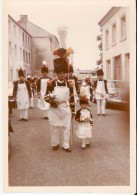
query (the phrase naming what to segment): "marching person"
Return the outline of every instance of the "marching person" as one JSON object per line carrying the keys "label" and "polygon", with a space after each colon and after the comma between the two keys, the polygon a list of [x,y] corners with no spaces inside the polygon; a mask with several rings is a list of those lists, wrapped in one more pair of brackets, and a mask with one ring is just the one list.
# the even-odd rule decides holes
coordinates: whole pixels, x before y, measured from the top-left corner
{"label": "marching person", "polygon": [[82,96],[86,96],[88,100],[88,104],[90,107],[90,95],[91,97],[90,90],[90,85],[85,82],[85,80],[84,80],[81,85],[80,88],[80,98]]}
{"label": "marching person", "polygon": [[32,79],[34,88],[34,97],[36,93],[37,95],[37,77],[35,75]]}
{"label": "marching person", "polygon": [[104,80],[103,77],[104,74],[102,69],[99,69],[97,72],[98,79],[96,79],[98,80],[94,82],[95,95],[97,103],[97,116],[100,116],[102,112],[103,117],[104,115],[105,117],[105,111],[106,99],[108,96],[107,81],[108,80]]}
{"label": "marching person", "polygon": [[88,88],[90,96],[91,97],[89,97],[91,101],[92,99],[93,87],[93,83],[92,83],[90,78],[89,75],[87,75],[85,81],[87,87],[88,85]]}
{"label": "marching person", "polygon": [[38,101],[38,105],[39,109],[43,110],[43,119],[47,120],[48,118],[47,116],[48,104],[45,102],[44,97],[47,90],[47,84],[50,79],[51,78],[47,77],[48,73],[48,67],[46,61],[41,62],[43,63],[43,66],[41,68],[41,72],[43,76],[39,79],[38,78],[37,85],[37,89]]}
{"label": "marching person", "polygon": [[[68,64],[65,58],[58,58],[54,60],[54,71],[57,75],[57,79],[53,81],[48,86],[47,93],[50,93],[51,97],[54,97],[49,101],[50,105],[48,113],[48,114],[50,126],[51,140],[51,145],[53,149],[53,150],[57,150],[59,147],[60,142],[59,139],[59,135],[62,131],[62,144],[63,150],[67,152],[71,152],[70,146],[69,141],[70,143],[70,136],[71,116],[71,112],[70,105],[71,103],[74,104],[73,87],[72,83],[65,80],[66,74],[68,71]],[[69,104],[69,100],[70,100],[70,104]]]}
{"label": "marching person", "polygon": [[19,110],[20,116],[20,121],[28,121],[28,114],[29,104],[29,100],[31,97],[31,92],[29,82],[25,80],[24,74],[22,69],[21,68],[18,72],[19,80],[18,80],[14,82],[13,95],[17,100],[17,109]]}
{"label": "marching person", "polygon": [[[73,49],[70,47],[66,49],[64,48],[59,48],[53,51],[53,55],[57,55],[59,57],[65,59],[66,63],[67,61],[68,67],[68,71],[67,71],[65,79],[69,81],[71,84],[72,86],[73,84],[73,93],[70,98],[71,103],[70,105],[72,116],[73,117],[75,115],[76,111],[75,104],[77,102],[78,98],[78,90],[77,79],[74,75],[73,77],[73,68],[71,64],[70,63],[69,56],[74,53]],[[74,103],[72,103],[73,101]]]}
{"label": "marching person", "polygon": [[31,75],[28,75],[27,78],[28,83],[29,81],[31,92],[31,97],[29,103],[29,108],[32,109],[33,109],[34,95],[34,91],[33,78],[32,80]]}
{"label": "marching person", "polygon": [[78,84],[77,80],[78,82],[78,79],[75,75],[73,70],[73,66],[70,64],[69,63],[69,68],[67,78],[67,80],[73,83],[73,89],[74,99],[75,105],[71,106],[71,111],[75,116],[76,112],[76,104],[78,101],[79,89]]}
{"label": "marching person", "polygon": [[92,116],[91,111],[87,108],[88,106],[88,98],[85,96],[81,97],[80,98],[80,107],[81,107],[77,112],[75,118],[76,121],[78,122],[77,125],[78,128],[76,132],[78,138],[81,139],[82,147],[82,149],[84,149],[88,146],[90,146],[90,144],[89,140],[92,136],[93,117]]}

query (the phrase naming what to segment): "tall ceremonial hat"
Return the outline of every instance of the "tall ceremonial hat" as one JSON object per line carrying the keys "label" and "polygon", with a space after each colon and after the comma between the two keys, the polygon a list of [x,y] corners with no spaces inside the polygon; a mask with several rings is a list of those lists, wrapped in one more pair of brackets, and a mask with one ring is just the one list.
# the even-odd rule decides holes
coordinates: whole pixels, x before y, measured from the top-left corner
{"label": "tall ceremonial hat", "polygon": [[56,58],[58,59],[54,59],[54,72],[56,73],[65,72],[63,73],[68,73],[68,64],[66,60],[67,59],[61,58]]}
{"label": "tall ceremonial hat", "polygon": [[85,96],[81,96],[79,100],[79,103],[82,104],[88,104],[88,98]]}
{"label": "tall ceremonial hat", "polygon": [[18,71],[18,75],[19,77],[22,76],[24,77],[24,73],[21,67]]}
{"label": "tall ceremonial hat", "polygon": [[27,76],[27,80],[31,80],[31,75],[29,73]]}
{"label": "tall ceremonial hat", "polygon": [[97,76],[103,76],[104,74],[103,70],[102,69],[98,69],[100,70],[97,70]]}
{"label": "tall ceremonial hat", "polygon": [[48,68],[47,63],[44,59],[44,61],[42,61],[41,73],[47,72],[48,74]]}
{"label": "tall ceremonial hat", "polygon": [[58,55],[59,57],[63,57],[66,53],[66,49],[62,48],[59,48],[53,51],[53,55]]}
{"label": "tall ceremonial hat", "polygon": [[70,47],[67,49],[63,48],[59,48],[53,51],[53,55],[56,55],[60,57],[61,58],[65,58],[71,54],[75,53],[74,52],[72,48]]}

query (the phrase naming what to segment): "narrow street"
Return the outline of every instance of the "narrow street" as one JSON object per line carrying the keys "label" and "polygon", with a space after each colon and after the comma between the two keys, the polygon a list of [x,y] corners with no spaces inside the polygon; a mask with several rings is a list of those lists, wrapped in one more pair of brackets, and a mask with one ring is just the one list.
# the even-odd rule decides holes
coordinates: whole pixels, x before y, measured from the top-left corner
{"label": "narrow street", "polygon": [[9,185],[12,186],[123,186],[130,185],[129,180],[130,173],[129,166],[130,168],[129,159],[129,119],[127,113],[122,111],[106,109],[106,116],[97,116],[96,111],[96,104],[92,104],[91,108],[94,120],[93,135],[91,142],[91,146],[82,151],[80,141],[75,135],[76,127],[75,121],[73,119],[73,130],[74,140],[71,132],[71,145],[72,153],[67,153],[60,148],[57,152],[52,150],[50,144],[50,133],[48,120],[44,120],[42,111],[37,108],[37,99],[35,99],[34,109],[29,109],[29,122],[19,121],[18,112],[15,108],[11,116],[11,120],[14,131],[11,135],[12,153],[11,158],[9,161]]}

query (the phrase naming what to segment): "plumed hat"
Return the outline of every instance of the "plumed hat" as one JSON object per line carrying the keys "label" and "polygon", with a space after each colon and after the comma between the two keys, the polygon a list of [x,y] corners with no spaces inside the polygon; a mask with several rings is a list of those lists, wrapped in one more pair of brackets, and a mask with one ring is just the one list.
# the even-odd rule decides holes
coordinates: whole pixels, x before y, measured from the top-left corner
{"label": "plumed hat", "polygon": [[27,79],[31,79],[31,75],[29,75],[28,74]]}
{"label": "plumed hat", "polygon": [[45,60],[43,61],[42,62],[41,73],[47,72],[48,74],[48,68],[46,60]]}
{"label": "plumed hat", "polygon": [[41,73],[47,72],[48,74],[48,66],[44,65],[41,67]]}
{"label": "plumed hat", "polygon": [[103,70],[102,69],[98,69],[100,70],[97,70],[97,76],[103,76],[104,74]]}
{"label": "plumed hat", "polygon": [[59,48],[53,51],[53,55],[56,55],[62,58],[65,58],[71,54],[74,53],[73,49],[71,48],[66,49],[62,48]]}
{"label": "plumed hat", "polygon": [[58,59],[54,59],[54,72],[56,73],[65,72],[63,73],[68,73],[68,64],[66,60],[67,59],[61,58],[56,58]]}
{"label": "plumed hat", "polygon": [[24,73],[22,69],[19,69],[18,72],[18,76],[23,76],[24,78]]}
{"label": "plumed hat", "polygon": [[53,55],[58,55],[59,57],[63,57],[65,55],[66,51],[67,50],[63,48],[59,48],[53,51]]}
{"label": "plumed hat", "polygon": [[88,104],[88,98],[85,96],[81,96],[79,100],[80,104]]}

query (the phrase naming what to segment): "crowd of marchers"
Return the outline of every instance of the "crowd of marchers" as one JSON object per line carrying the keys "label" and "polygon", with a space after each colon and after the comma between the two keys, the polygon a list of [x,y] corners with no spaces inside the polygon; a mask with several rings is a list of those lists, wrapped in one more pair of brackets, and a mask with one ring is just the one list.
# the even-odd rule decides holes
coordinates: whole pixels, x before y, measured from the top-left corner
{"label": "crowd of marchers", "polygon": [[[81,146],[83,150],[90,145],[90,140],[92,137],[93,119],[92,110],[90,102],[93,91],[96,97],[97,105],[97,116],[101,115],[105,116],[105,104],[108,93],[107,85],[107,81],[103,78],[103,74],[104,74],[102,69],[97,70],[98,79],[92,83],[88,75],[84,80],[81,85],[78,85],[78,78],[74,75],[73,66],[69,62],[68,56],[74,52],[71,48],[66,49],[62,48],[58,48],[53,53],[57,58],[53,60],[54,66],[54,72],[56,76],[52,79],[48,77],[48,65],[46,61],[42,61],[42,65],[41,70],[42,75],[40,78],[34,77],[32,78],[29,74],[26,80],[22,68],[18,72],[19,79],[16,81],[14,81],[13,95],[16,100],[17,104],[17,108],[19,111],[19,121],[29,121],[28,110],[34,108],[34,97],[37,101],[37,107],[41,110],[43,110],[43,118],[49,122],[50,128],[51,146],[54,151],[62,147],[65,152],[71,152],[70,141],[70,130],[71,126],[72,118],[75,118],[77,125],[76,133],[77,137],[81,140]],[[62,143],[60,143],[60,131],[62,131]],[[80,108],[78,109],[76,108],[79,103]]]}

